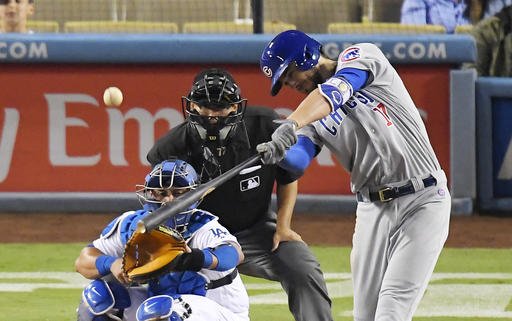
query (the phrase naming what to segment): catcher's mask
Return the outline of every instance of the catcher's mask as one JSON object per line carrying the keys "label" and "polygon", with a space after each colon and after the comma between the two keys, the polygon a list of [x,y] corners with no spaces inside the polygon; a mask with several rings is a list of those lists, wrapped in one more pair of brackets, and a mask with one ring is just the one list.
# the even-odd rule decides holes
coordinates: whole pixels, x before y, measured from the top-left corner
{"label": "catcher's mask", "polygon": [[182,109],[185,117],[197,136],[201,143],[209,148],[212,152],[218,156],[222,156],[225,150],[226,143],[235,135],[237,127],[243,121],[247,100],[241,97],[241,91],[230,73],[222,69],[212,68],[203,71],[196,75],[190,91],[186,97],[182,97]]}
{"label": "catcher's mask", "polygon": [[[162,162],[156,165],[146,177],[144,185],[136,185],[136,193],[142,205],[149,209],[155,209],[163,205],[162,199],[170,195],[177,197],[197,187],[199,183],[199,179],[197,174],[193,167],[185,161],[178,159],[170,159]],[[189,206],[188,211],[192,210],[197,207],[200,201]]]}

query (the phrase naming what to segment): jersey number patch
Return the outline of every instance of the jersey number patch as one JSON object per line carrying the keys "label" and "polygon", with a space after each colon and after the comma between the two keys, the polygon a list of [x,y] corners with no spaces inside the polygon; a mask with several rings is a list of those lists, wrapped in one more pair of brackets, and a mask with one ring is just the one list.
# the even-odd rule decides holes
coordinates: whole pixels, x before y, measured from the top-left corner
{"label": "jersey number patch", "polygon": [[393,124],[388,115],[386,107],[381,103],[379,103],[376,108],[375,106],[373,109],[373,111],[375,111],[381,114],[384,118],[388,127],[393,125]]}

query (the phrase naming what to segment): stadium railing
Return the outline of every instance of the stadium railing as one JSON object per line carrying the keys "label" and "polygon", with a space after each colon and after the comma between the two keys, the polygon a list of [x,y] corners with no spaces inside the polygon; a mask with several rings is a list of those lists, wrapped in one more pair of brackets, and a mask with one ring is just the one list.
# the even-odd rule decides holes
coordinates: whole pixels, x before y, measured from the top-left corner
{"label": "stadium railing", "polygon": [[176,23],[164,22],[153,22],[131,21],[124,21],[120,22],[110,21],[67,21],[64,26],[64,32],[69,33],[173,33],[171,34],[178,33],[178,26]]}
{"label": "stadium railing", "polygon": [[329,24],[327,29],[329,34],[431,34],[433,33],[442,34],[447,32],[444,26],[436,25],[409,25],[397,23],[373,22],[366,22],[364,23],[333,23]]}
{"label": "stadium railing", "polygon": [[[228,21],[224,22],[190,22],[184,23],[183,28],[183,33],[189,34],[194,33],[216,33],[239,34],[249,34],[253,33],[253,26],[252,22],[237,22]],[[278,33],[287,30],[292,29],[296,29],[295,25],[286,23],[278,22],[264,22],[264,33]]]}
{"label": "stadium railing", "polygon": [[31,20],[30,20],[28,21],[27,22],[27,29],[39,33],[58,33],[60,29],[59,27],[59,23],[56,21]]}

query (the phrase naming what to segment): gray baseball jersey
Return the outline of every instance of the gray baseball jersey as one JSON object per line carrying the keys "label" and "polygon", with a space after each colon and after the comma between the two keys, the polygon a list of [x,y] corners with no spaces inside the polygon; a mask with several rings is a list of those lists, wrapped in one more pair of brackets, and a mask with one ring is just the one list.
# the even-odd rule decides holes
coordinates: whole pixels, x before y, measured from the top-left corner
{"label": "gray baseball jersey", "polygon": [[430,143],[426,130],[419,113],[400,78],[378,47],[368,43],[362,43],[347,49],[339,56],[337,70],[348,67],[370,71],[372,81],[363,89],[355,93],[344,106],[333,111],[330,115],[299,130],[298,134],[306,135],[318,146],[326,146],[332,151],[345,169],[351,173],[351,188],[354,193],[365,187],[372,189],[385,184],[403,181],[416,176],[421,176],[441,169]]}
{"label": "gray baseball jersey", "polygon": [[[370,75],[366,86],[352,95],[344,105],[332,111],[330,115],[300,129],[298,134],[307,136],[318,146],[326,146],[334,154],[345,169],[351,173],[351,188],[354,193],[358,192],[361,197],[357,209],[351,261],[354,289],[354,321],[393,320],[410,321],[424,292],[448,234],[449,219],[451,204],[450,196],[446,186],[446,177],[439,164],[418,111],[398,74],[377,46],[367,43],[362,43],[349,47],[339,56],[337,70],[349,67],[368,71]],[[410,183],[414,186],[414,193],[397,198],[389,202],[370,201],[369,194],[389,186],[397,187]],[[432,175],[436,180],[435,186],[425,187],[424,179]],[[327,81],[336,82],[336,78]]]}

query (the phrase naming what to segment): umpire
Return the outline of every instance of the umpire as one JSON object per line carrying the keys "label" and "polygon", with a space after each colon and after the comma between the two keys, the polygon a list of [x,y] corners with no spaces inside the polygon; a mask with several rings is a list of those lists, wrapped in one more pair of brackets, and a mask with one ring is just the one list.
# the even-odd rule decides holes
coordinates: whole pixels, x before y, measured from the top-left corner
{"label": "umpire", "polygon": [[[280,282],[288,297],[289,308],[296,321],[332,320],[330,299],[319,263],[299,235],[292,230],[290,225],[297,194],[297,184],[296,179],[277,166],[259,165],[244,170],[236,177],[217,188],[205,197],[200,207],[219,216],[220,223],[236,236],[243,249],[245,260],[238,268],[242,274]],[[259,107],[246,107],[247,100],[242,98],[240,90],[232,76],[226,70],[211,68],[196,74],[189,96],[182,97],[182,107],[186,120],[159,139],[149,152],[147,158],[153,166],[172,156],[188,161],[200,174],[202,182],[206,182],[235,166],[256,153],[256,146],[271,139],[275,126],[273,120],[280,118],[272,109]],[[271,198],[274,182],[277,182],[277,215],[271,209]]]}

